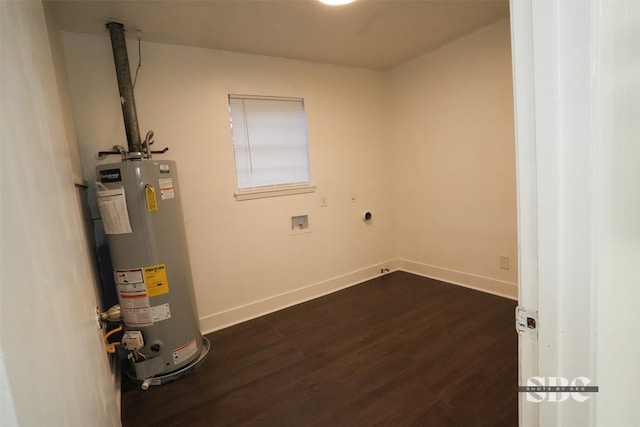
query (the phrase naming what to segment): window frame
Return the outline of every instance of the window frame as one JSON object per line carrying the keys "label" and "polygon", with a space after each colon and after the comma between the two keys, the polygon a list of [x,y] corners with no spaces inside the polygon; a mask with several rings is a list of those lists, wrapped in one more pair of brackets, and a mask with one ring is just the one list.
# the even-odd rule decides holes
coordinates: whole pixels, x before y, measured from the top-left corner
{"label": "window frame", "polygon": [[[251,95],[236,94],[228,94],[228,106],[232,144],[234,155],[234,168],[236,175],[236,191],[234,195],[237,201],[298,194],[310,193],[316,191],[316,186],[312,183],[308,136],[306,124],[306,114],[304,98],[277,96]],[[299,102],[302,112],[302,122],[297,124],[302,126],[304,134],[304,145],[306,161],[306,182],[300,182],[278,183],[240,187],[241,179],[241,171],[238,166],[239,165],[238,152],[241,152],[240,144],[234,138],[234,131],[233,127],[234,113],[232,109],[232,102],[238,100]],[[242,112],[243,119],[240,129],[247,130],[247,125],[246,114],[243,105]],[[246,150],[251,164],[251,148],[249,144]],[[248,144],[250,143],[247,135],[241,139],[246,139]]]}

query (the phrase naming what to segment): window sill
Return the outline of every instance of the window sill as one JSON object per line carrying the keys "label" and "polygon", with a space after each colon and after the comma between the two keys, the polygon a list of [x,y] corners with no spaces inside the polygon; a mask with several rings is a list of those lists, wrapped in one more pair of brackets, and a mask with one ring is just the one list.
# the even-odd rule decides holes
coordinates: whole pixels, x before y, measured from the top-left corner
{"label": "window sill", "polygon": [[317,186],[310,184],[304,184],[306,185],[284,186],[280,186],[266,187],[242,190],[238,190],[234,195],[237,201],[241,201],[248,200],[275,197],[300,194],[315,192]]}

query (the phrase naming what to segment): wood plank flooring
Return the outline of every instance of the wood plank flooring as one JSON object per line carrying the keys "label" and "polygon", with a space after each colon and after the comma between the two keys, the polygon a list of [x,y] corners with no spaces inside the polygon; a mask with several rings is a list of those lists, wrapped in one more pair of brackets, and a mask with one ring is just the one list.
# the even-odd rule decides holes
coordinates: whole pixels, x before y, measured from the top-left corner
{"label": "wood plank flooring", "polygon": [[514,329],[514,301],[402,272],[395,272],[377,279],[241,324],[207,335],[212,345],[209,355],[196,371],[177,381],[144,391],[125,381],[122,392],[122,420],[124,426],[406,426],[517,426],[517,336]]}

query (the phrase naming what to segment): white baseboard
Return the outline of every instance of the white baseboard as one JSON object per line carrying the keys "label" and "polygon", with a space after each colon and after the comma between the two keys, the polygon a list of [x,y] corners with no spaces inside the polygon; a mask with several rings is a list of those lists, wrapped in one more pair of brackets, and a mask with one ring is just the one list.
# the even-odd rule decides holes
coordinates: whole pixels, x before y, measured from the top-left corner
{"label": "white baseboard", "polygon": [[387,268],[391,271],[397,270],[397,260],[394,259],[372,265],[359,270],[316,283],[294,290],[220,312],[200,318],[200,325],[203,335],[249,320],[310,300],[326,295],[351,286],[356,285],[379,276],[382,268]]}
{"label": "white baseboard", "polygon": [[476,290],[511,299],[518,300],[518,284],[486,277],[421,263],[414,261],[403,259],[397,259],[397,268],[400,270],[426,277]]}
{"label": "white baseboard", "polygon": [[425,264],[404,259],[393,259],[366,267],[362,269],[294,290],[220,312],[200,318],[200,325],[203,335],[286,308],[307,301],[311,300],[366,281],[379,276],[382,268],[387,268],[391,271],[400,270],[449,283],[516,300],[518,289],[517,284]]}

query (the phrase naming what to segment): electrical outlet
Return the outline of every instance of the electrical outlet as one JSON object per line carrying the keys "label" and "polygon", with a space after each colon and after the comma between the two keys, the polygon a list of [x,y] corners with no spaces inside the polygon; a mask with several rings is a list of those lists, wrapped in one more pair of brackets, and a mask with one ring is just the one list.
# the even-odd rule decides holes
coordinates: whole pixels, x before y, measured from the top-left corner
{"label": "electrical outlet", "polygon": [[500,268],[505,270],[509,270],[510,268],[510,260],[508,256],[500,256]]}

